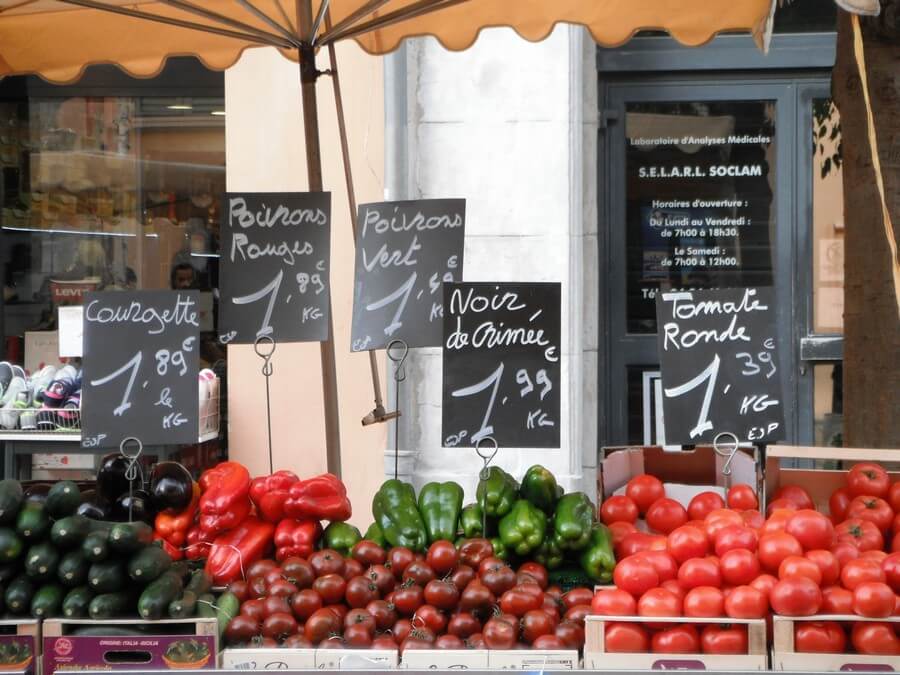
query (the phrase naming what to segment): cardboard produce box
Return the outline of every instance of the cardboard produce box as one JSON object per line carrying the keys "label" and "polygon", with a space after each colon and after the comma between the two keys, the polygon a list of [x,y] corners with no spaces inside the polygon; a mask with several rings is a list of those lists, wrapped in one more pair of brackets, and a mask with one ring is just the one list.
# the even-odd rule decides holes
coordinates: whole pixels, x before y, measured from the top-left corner
{"label": "cardboard produce box", "polygon": [[[872,621],[874,619],[851,615],[822,615],[806,617],[786,617],[774,615],[773,623],[772,670],[805,672],[814,671],[820,672],[833,671],[900,671],[900,656],[865,655],[852,653],[842,654],[804,653],[795,651],[794,636],[796,624],[803,622],[834,621],[845,624]],[[900,623],[900,617],[894,616],[873,621],[895,623]],[[850,644],[848,635],[848,648]]]}
{"label": "cardboard produce box", "polygon": [[460,670],[471,669],[476,670],[489,668],[489,652],[485,650],[433,650],[407,650],[403,655],[400,662],[400,669],[421,670]]}
{"label": "cardboard produce box", "polygon": [[399,650],[391,650],[361,649],[356,650],[350,649],[316,649],[315,654],[315,668],[327,670],[380,670],[397,668],[399,659]]}
{"label": "cardboard produce box", "polygon": [[0,659],[0,672],[11,671],[32,675],[38,672],[40,652],[40,624],[39,620],[19,619],[13,620],[0,620],[0,644],[4,658]]}
{"label": "cardboard produce box", "polygon": [[[766,645],[766,625],[764,619],[752,620],[725,618],[641,617],[634,616],[616,617],[587,616],[585,624],[584,670],[680,670],[753,671],[766,670],[768,666],[768,653]],[[616,622],[637,623],[650,623],[694,624],[698,627],[711,624],[746,624],[748,629],[748,653],[739,655],[694,654],[620,653],[608,652],[605,645],[605,631],[607,624]]]}
{"label": "cardboard produce box", "polygon": [[489,650],[488,655],[488,669],[507,669],[537,671],[550,671],[573,670],[579,669],[580,665],[578,650],[542,650],[523,649],[519,650]]}
{"label": "cardboard produce box", "polygon": [[297,649],[281,648],[275,649],[265,648],[229,648],[222,651],[220,658],[222,669],[245,670],[307,670],[316,668],[315,649]]}

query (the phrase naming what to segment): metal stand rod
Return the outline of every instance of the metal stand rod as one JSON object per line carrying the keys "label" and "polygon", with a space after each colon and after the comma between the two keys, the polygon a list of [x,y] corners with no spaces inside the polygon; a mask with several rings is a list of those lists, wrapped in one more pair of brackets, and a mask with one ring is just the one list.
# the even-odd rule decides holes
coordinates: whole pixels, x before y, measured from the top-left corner
{"label": "metal stand rod", "polygon": [[[395,339],[390,342],[387,347],[387,356],[395,365],[393,376],[395,381],[395,410],[399,409],[399,397],[400,385],[406,378],[405,362],[409,352],[409,348],[406,342],[401,339]],[[399,474],[399,417],[394,417],[394,448],[395,452],[394,471],[394,478],[397,479]],[[395,356],[393,351],[395,347],[400,349],[399,355]]]}
{"label": "metal stand rod", "polygon": [[[273,365],[271,361],[276,348],[276,344],[273,338],[269,336],[262,336],[257,338],[254,344],[254,352],[263,359],[264,363],[261,371],[265,379],[266,397],[266,414],[268,437],[268,452],[270,469],[269,470],[270,476],[274,471],[273,450],[271,421],[270,384],[270,379],[273,372]],[[271,344],[271,349],[267,351],[260,346],[266,343]]]}
{"label": "metal stand rod", "polygon": [[[480,481],[486,481],[489,477],[489,465],[496,455],[498,451],[498,445],[496,439],[492,436],[484,436],[477,441],[475,447],[476,453],[483,461],[483,466],[479,473],[479,477]],[[486,509],[482,507],[482,538],[488,538]],[[484,442],[493,445],[493,451],[489,453],[487,451],[483,451],[481,446]]]}
{"label": "metal stand rod", "polygon": [[[128,522],[133,522],[133,515],[134,495],[133,482],[139,476],[140,468],[138,461],[143,449],[142,441],[135,437],[126,437],[120,443],[119,451],[122,456],[129,460],[129,462],[124,475],[129,484],[129,495]],[[136,451],[131,455],[126,449],[130,442],[136,444]]]}

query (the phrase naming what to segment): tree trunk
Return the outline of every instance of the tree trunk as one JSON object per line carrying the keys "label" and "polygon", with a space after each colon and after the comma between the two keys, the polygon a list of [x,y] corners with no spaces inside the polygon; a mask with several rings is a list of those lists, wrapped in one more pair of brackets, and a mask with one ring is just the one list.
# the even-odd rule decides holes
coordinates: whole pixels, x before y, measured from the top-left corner
{"label": "tree trunk", "polygon": [[[845,288],[843,393],[844,445],[849,447],[900,448],[900,327],[891,271],[891,256],[885,233],[879,195],[876,186],[868,136],[866,112],[858,69],[854,55],[854,40],[850,15],[840,10],[836,63],[832,81],[833,97],[841,115],[845,214]],[[900,40],[900,0],[881,0],[881,17],[861,19],[870,94],[878,140],[887,200],[896,235],[900,219]]]}

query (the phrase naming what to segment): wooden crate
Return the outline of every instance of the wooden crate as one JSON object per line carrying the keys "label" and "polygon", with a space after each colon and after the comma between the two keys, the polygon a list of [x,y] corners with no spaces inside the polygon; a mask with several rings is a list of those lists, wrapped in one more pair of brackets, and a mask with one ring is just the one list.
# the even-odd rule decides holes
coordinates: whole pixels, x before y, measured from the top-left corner
{"label": "wooden crate", "polygon": [[[798,485],[808,491],[818,511],[829,514],[828,500],[834,490],[845,486],[847,470],[852,464],[867,461],[881,463],[896,462],[900,461],[900,450],[789,446],[774,445],[768,447],[766,454],[766,466],[764,490],[762,494],[763,512],[771,501],[778,488],[784,485]],[[844,469],[834,470],[807,468],[792,468],[788,466],[791,460],[824,461],[844,461]],[[889,472],[892,482],[900,479],[900,472]]]}
{"label": "wooden crate", "polygon": [[775,615],[773,621],[772,670],[795,671],[900,671],[900,656],[888,656],[864,655],[852,653],[844,654],[827,654],[794,652],[794,638],[795,626],[802,622],[825,621],[836,621],[842,623],[873,621],[900,623],[900,617],[890,617],[882,619],[874,619],[851,615],[820,615],[808,617],[786,617]]}
{"label": "wooden crate", "polygon": [[[766,625],[763,619],[752,620],[724,618],[650,617],[628,616],[621,617],[587,616],[585,625],[584,669],[605,671],[622,670],[696,670],[739,671],[766,670],[768,666],[768,653],[766,645]],[[711,624],[746,624],[748,629],[748,651],[747,655],[618,653],[607,652],[605,648],[605,632],[607,623],[661,623],[706,625]]]}
{"label": "wooden crate", "polygon": [[0,620],[0,644],[8,644],[17,643],[22,646],[29,645],[31,652],[31,657],[17,663],[0,663],[0,672],[9,671],[22,672],[26,675],[32,675],[37,672],[40,656],[40,621],[31,619],[12,619],[8,620]]}

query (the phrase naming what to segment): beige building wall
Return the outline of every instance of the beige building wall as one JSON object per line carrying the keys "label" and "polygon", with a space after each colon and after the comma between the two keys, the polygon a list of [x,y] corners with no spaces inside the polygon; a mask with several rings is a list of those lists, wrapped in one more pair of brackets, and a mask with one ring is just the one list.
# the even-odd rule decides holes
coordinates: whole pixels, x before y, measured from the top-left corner
{"label": "beige building wall", "polygon": [[[373,395],[367,354],[351,354],[349,337],[352,305],[354,249],[331,80],[323,75],[318,84],[324,187],[332,193],[331,288],[337,362],[342,448],[342,471],[354,508],[353,524],[365,528],[371,521],[371,499],[384,477],[384,450],[387,434],[385,425],[362,427],[360,419],[373,408]],[[225,73],[227,184],[229,191],[306,191],[307,177],[298,66],[271,48],[248,50],[236,65]],[[274,370],[271,385],[274,469],[291,469],[303,477],[326,471],[320,355],[319,343],[278,344],[273,360]],[[357,198],[359,202],[383,200],[384,132],[382,60],[365,54],[355,44],[345,43],[337,48]],[[268,472],[265,391],[262,362],[250,345],[229,345],[229,458],[246,464],[254,476]],[[319,54],[319,69],[328,69],[327,52]]]}

